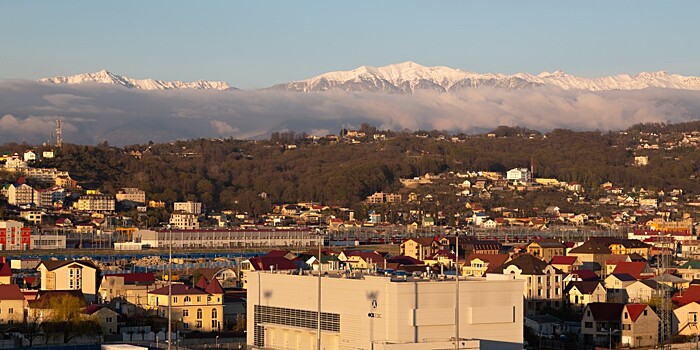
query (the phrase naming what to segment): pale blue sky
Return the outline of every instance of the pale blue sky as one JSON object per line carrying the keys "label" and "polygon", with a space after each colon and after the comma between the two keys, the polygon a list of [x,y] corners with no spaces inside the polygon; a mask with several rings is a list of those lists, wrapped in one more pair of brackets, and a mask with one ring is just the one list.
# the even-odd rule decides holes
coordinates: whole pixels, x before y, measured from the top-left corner
{"label": "pale blue sky", "polygon": [[275,1],[17,1],[0,1],[0,79],[30,79],[95,71],[105,68],[115,73],[137,78],[149,77],[164,80],[223,80],[239,88],[260,88],[283,82],[302,79],[328,71],[352,69],[362,65],[378,66],[411,60],[424,65],[442,65],[479,72],[530,73],[558,70],[589,77],[620,73],[665,70],[686,75],[700,75],[700,47],[698,43],[700,2],[696,1],[471,1]]}

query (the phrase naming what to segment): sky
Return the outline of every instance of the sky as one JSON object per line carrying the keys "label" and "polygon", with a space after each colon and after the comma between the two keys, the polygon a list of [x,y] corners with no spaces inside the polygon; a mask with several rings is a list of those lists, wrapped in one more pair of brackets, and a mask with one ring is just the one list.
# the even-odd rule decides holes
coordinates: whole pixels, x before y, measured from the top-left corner
{"label": "sky", "polygon": [[352,69],[364,65],[379,66],[412,60],[426,66],[441,65],[482,73],[537,73],[556,70],[587,77],[663,70],[679,74],[700,76],[700,47],[695,39],[700,30],[700,1],[578,1],[326,1],[85,1],[4,1],[0,2],[0,80],[28,79],[93,72],[103,69],[128,77],[191,81],[201,79],[226,81],[233,86],[245,89],[263,88],[279,83],[308,78],[329,71]]}

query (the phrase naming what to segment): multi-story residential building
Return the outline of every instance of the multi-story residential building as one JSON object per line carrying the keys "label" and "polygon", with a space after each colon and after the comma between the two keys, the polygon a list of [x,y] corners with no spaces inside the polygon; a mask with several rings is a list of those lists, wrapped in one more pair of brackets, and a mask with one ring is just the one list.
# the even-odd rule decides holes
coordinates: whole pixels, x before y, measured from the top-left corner
{"label": "multi-story residential building", "polygon": [[223,289],[215,278],[210,284],[199,281],[195,287],[190,287],[183,284],[172,284],[172,304],[170,304],[168,291],[169,287],[167,286],[148,292],[148,305],[150,309],[155,309],[160,316],[167,317],[168,305],[172,305],[172,310],[173,320],[177,320],[176,327],[180,329],[186,329],[205,332],[220,331],[224,325],[223,322]]}
{"label": "multi-story residential building", "polygon": [[551,261],[553,257],[557,256],[561,256],[565,255],[565,245],[559,241],[552,239],[543,239],[534,241],[529,244],[526,249],[528,253],[542,260],[547,262]]}
{"label": "multi-story residential building", "polygon": [[36,189],[35,196],[35,205],[39,207],[52,207],[57,204],[62,205],[66,195],[65,190],[61,187],[57,186],[53,186],[46,189]]}
{"label": "multi-story residential building", "polygon": [[12,284],[0,284],[0,325],[17,324],[24,322],[24,313],[27,303],[18,285]]}
{"label": "multi-story residential building", "polygon": [[77,203],[77,208],[79,211],[92,212],[113,212],[115,209],[115,198],[107,195],[87,195],[83,196],[80,196]]}
{"label": "multi-story residential building", "polygon": [[532,175],[529,169],[525,168],[513,168],[515,169],[508,170],[506,174],[506,176],[507,180],[511,181],[526,182],[531,182],[532,180]]}
{"label": "multi-story residential building", "polygon": [[183,212],[192,214],[199,215],[202,213],[202,203],[198,202],[188,201],[186,202],[174,202],[174,209],[172,209],[176,212]]}
{"label": "multi-story residential building", "polygon": [[43,215],[41,211],[31,210],[20,211],[20,217],[30,223],[36,225],[41,224]]}
{"label": "multi-story residential building", "polygon": [[430,237],[422,237],[418,238],[410,238],[401,243],[400,248],[400,255],[408,256],[422,261],[427,259],[431,257],[439,250],[439,246],[438,242],[434,239]]}
{"label": "multi-story residential building", "polygon": [[366,202],[369,204],[373,204],[394,203],[401,203],[402,199],[401,195],[399,194],[385,193],[381,192],[377,192],[367,197]]}
{"label": "multi-story residential building", "polygon": [[530,254],[524,254],[504,264],[497,272],[504,275],[510,275],[517,279],[525,281],[523,292],[526,301],[525,308],[526,314],[535,313],[542,308],[546,306],[557,308],[561,307],[563,300],[563,291],[564,287],[563,280],[566,274]]}
{"label": "multi-story residential building", "polygon": [[523,319],[522,282],[510,276],[490,275],[485,278],[462,278],[457,290],[455,280],[362,274],[348,275],[332,271],[321,279],[320,311],[318,295],[318,277],[306,274],[254,272],[249,275],[247,294],[247,342],[250,346],[269,349],[315,349],[317,338],[317,316],[321,311],[321,349],[373,349],[377,350],[424,349],[474,348],[487,349],[521,349],[523,341]]}
{"label": "multi-story residential building", "polygon": [[8,189],[8,204],[16,206],[27,206],[35,204],[35,190],[30,186],[26,184],[22,183],[20,184],[11,184]]}
{"label": "multi-story residential building", "polygon": [[41,262],[37,268],[41,275],[41,290],[78,290],[82,292],[88,302],[96,302],[98,282],[97,278],[98,272],[98,267],[91,262],[86,260],[48,260]]}
{"label": "multi-story residential building", "polygon": [[24,227],[24,223],[12,220],[7,221],[0,221],[0,250],[26,250],[31,248],[31,229],[28,227]]}
{"label": "multi-story residential building", "polygon": [[118,202],[127,201],[138,203],[146,203],[145,195],[145,191],[141,190],[137,188],[124,188],[116,194],[116,199]]}
{"label": "multi-story residential building", "polygon": [[177,229],[188,230],[194,230],[199,228],[198,216],[195,214],[183,212],[175,212],[171,214],[169,222],[173,227]]}
{"label": "multi-story residential building", "polygon": [[70,179],[70,174],[66,171],[60,171],[54,168],[25,168],[22,172],[26,178],[45,184],[58,185],[56,182],[58,178]]}

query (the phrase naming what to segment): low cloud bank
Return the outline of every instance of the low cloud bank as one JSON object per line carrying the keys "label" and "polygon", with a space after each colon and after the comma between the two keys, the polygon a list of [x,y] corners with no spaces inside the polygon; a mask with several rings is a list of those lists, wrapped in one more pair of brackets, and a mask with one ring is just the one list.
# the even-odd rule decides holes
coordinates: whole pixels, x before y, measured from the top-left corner
{"label": "low cloud bank", "polygon": [[315,135],[326,132],[336,133],[344,126],[354,127],[366,122],[383,129],[440,130],[471,132],[490,129],[501,125],[522,126],[543,131],[559,128],[579,130],[618,130],[643,122],[679,122],[700,119],[700,92],[665,89],[602,92],[568,91],[552,88],[541,88],[517,90],[487,89],[468,90],[458,94],[424,92],[408,95],[333,92],[315,93],[300,93],[265,90],[249,91],[212,91],[190,90],[152,91],[133,90],[115,86],[92,84],[66,86],[16,80],[0,82],[0,142],[18,142],[41,143],[50,139],[55,119],[63,118],[64,142],[92,144],[104,141],[117,145],[206,137],[224,137],[247,138],[266,137],[270,132],[284,130],[305,131]]}

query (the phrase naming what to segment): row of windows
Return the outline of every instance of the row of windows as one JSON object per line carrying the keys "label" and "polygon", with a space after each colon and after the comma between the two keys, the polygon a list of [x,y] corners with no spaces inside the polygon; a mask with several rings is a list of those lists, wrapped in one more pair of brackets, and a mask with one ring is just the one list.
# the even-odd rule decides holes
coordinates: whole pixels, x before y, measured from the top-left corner
{"label": "row of windows", "polygon": [[[254,320],[255,324],[254,335],[254,340],[256,346],[264,346],[264,323],[311,329],[316,329],[318,326],[318,313],[314,311],[255,305],[254,312]],[[321,329],[327,331],[340,332],[340,314],[328,313],[321,312]]]}
{"label": "row of windows", "polygon": [[[6,313],[11,314],[15,313],[14,312],[14,309],[12,308],[8,308],[8,312]],[[2,313],[2,309],[0,309],[0,314]]]}

